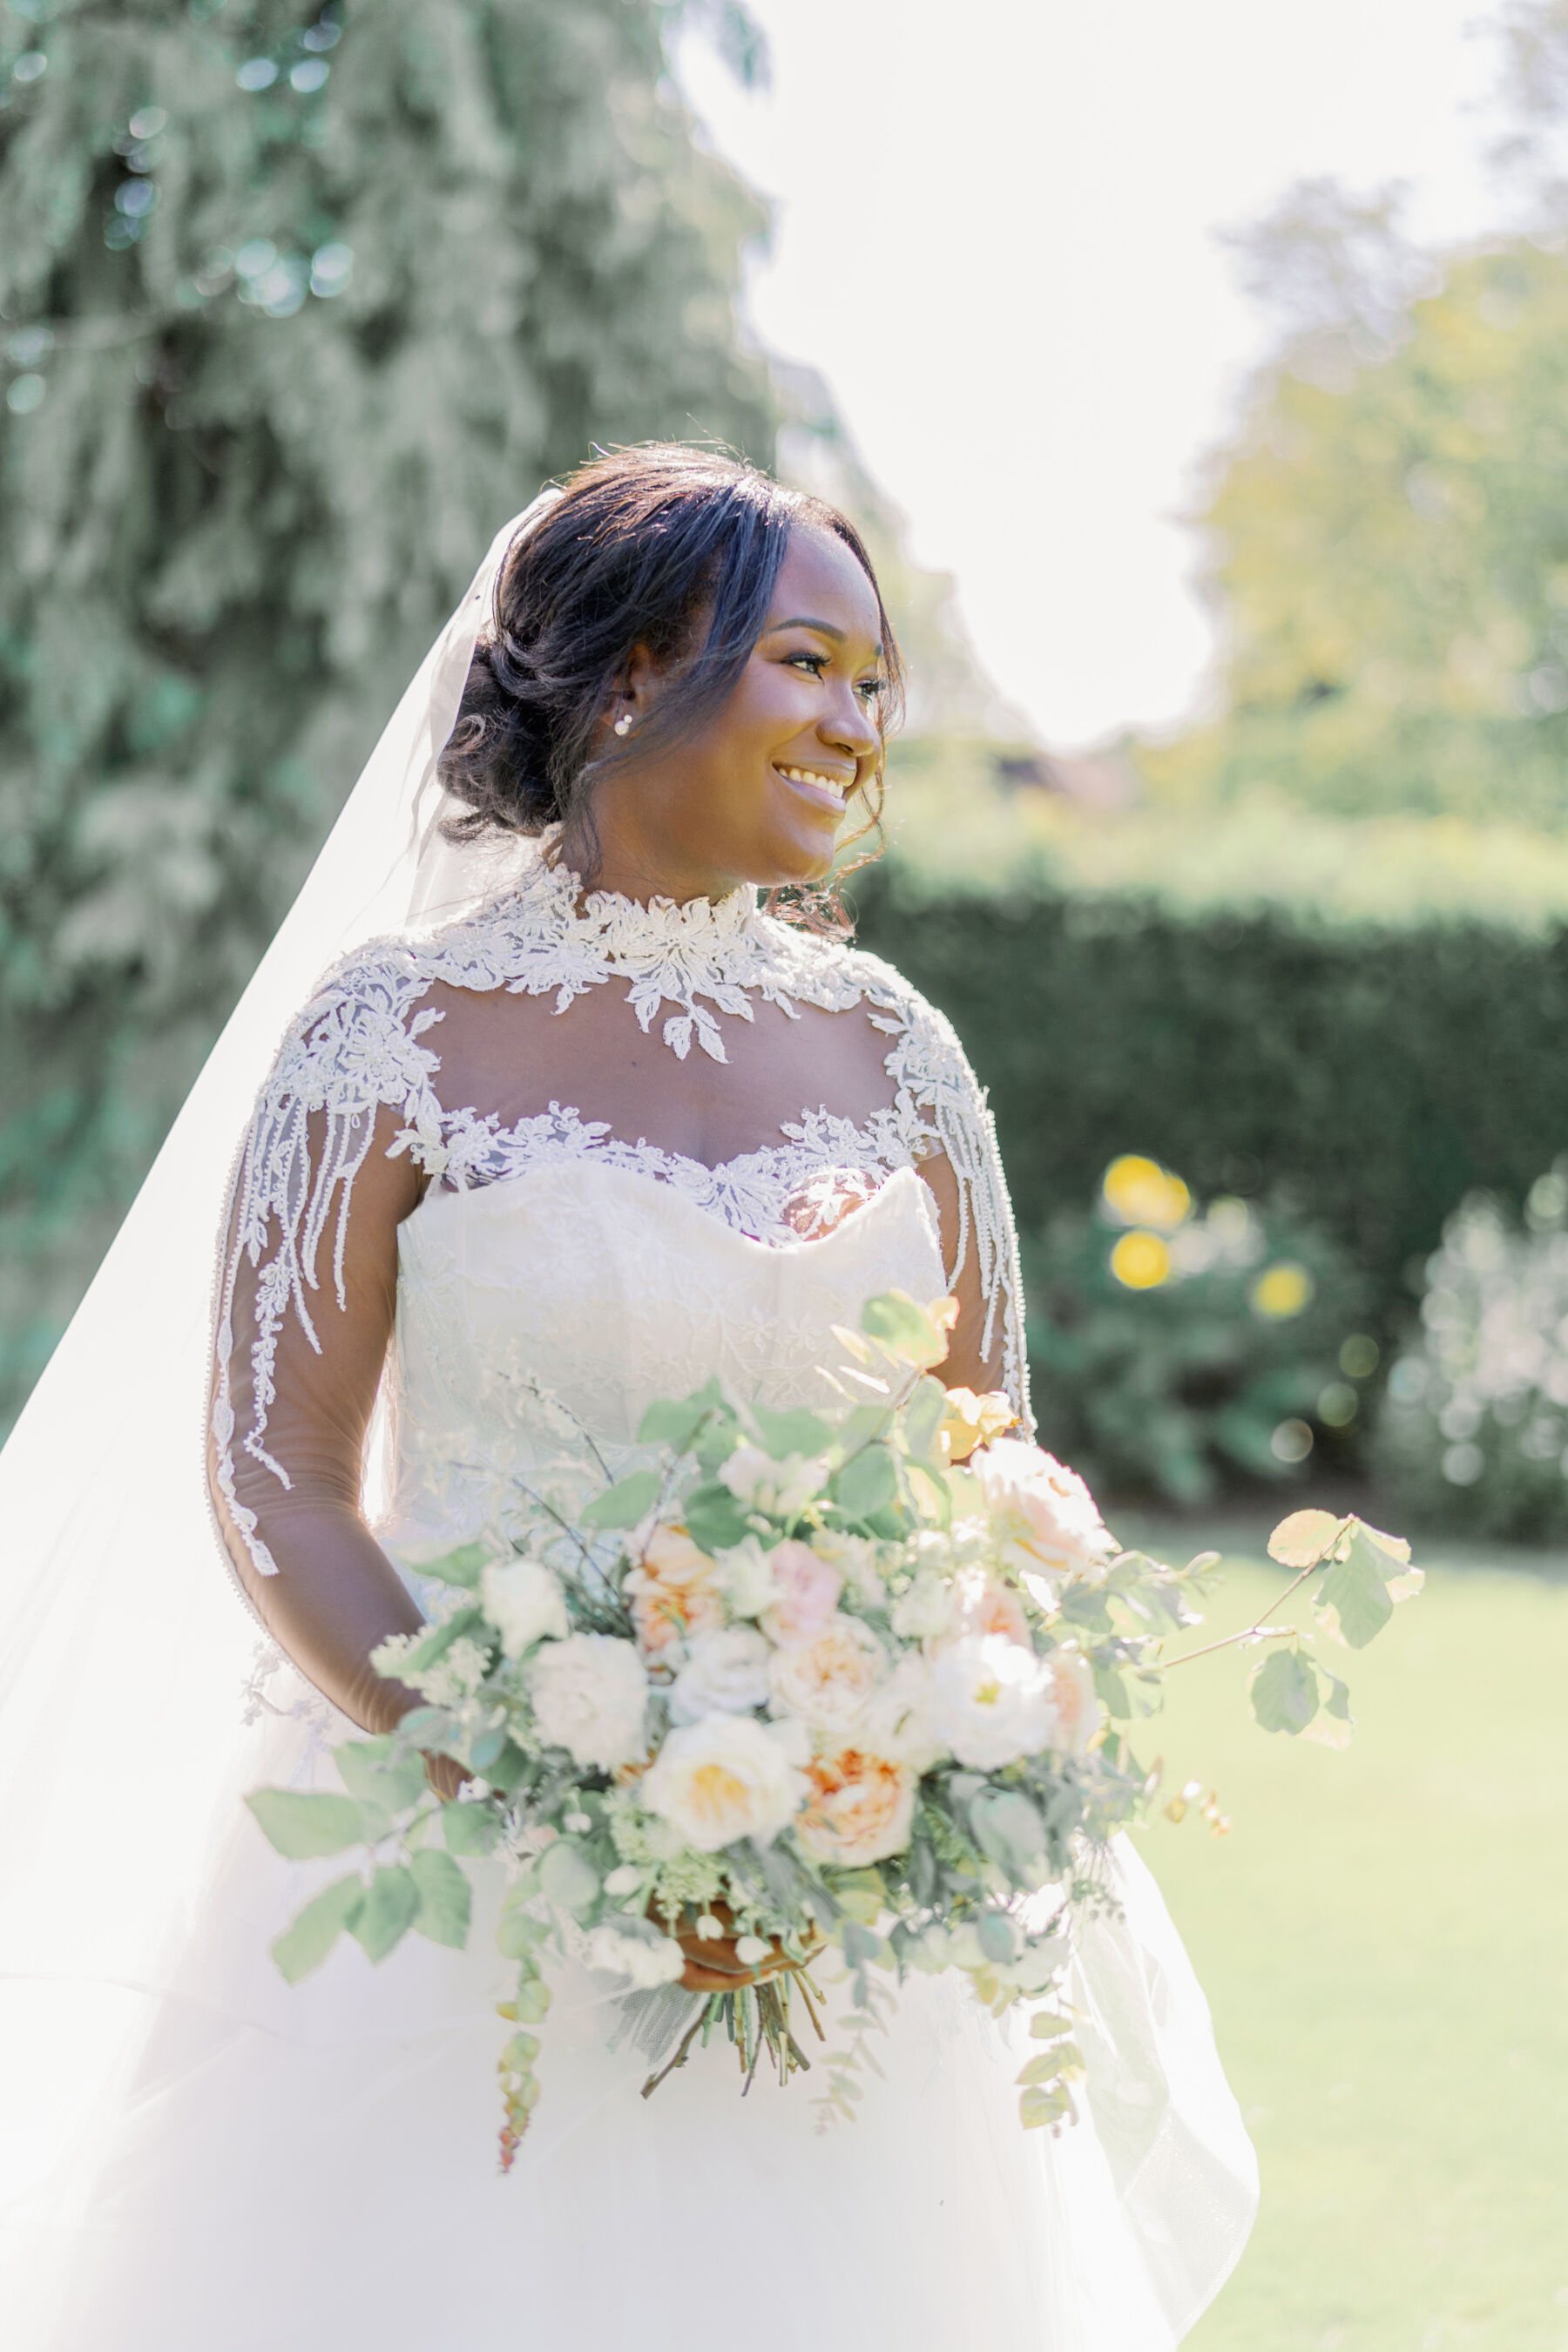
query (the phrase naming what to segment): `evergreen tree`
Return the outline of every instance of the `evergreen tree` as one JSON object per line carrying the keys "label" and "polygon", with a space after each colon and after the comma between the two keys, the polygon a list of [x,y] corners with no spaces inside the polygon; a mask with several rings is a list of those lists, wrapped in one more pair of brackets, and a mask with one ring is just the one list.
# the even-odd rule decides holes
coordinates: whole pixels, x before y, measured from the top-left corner
{"label": "evergreen tree", "polygon": [[[709,434],[767,458],[773,418],[764,370],[738,345],[733,303],[742,248],[764,226],[755,200],[699,144],[668,79],[666,43],[679,10],[650,0],[379,0],[373,8],[271,0],[123,0],[110,12],[70,0],[13,0],[0,22],[0,331],[8,368],[0,436],[0,1410],[35,1374],[384,718],[495,528],[550,475],[616,440]],[[743,12],[721,4],[704,11],[743,65],[756,58]]]}

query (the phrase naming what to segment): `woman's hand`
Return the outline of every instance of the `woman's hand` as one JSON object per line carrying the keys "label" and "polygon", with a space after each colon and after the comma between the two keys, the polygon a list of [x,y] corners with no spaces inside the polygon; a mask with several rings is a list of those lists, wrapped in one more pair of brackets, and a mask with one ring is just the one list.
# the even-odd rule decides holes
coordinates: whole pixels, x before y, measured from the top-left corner
{"label": "woman's hand", "polygon": [[725,1904],[715,1903],[709,1906],[709,1914],[719,1921],[724,1933],[718,1937],[700,1937],[694,1924],[671,1928],[660,1914],[650,1908],[649,1916],[674,1937],[687,1960],[680,1981],[687,1990],[706,1992],[735,1991],[774,1975],[804,1966],[805,1961],[790,1958],[776,1937],[770,1942],[767,1956],[752,1964],[742,1962],[737,1955],[733,1915]]}

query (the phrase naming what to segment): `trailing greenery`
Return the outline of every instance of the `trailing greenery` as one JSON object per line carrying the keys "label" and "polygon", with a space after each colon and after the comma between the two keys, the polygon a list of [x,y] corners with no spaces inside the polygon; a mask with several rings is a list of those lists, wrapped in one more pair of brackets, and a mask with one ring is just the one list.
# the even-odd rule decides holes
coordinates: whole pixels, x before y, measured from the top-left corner
{"label": "trailing greenery", "polygon": [[[679,9],[637,0],[382,0],[374,9],[254,0],[137,0],[108,13],[61,0],[14,0],[0,22],[0,299],[6,397],[0,425],[0,1413],[36,1373],[219,1024],[307,866],[377,729],[498,524],[594,442],[709,434],[769,457],[774,410],[762,365],[739,351],[732,302],[743,246],[764,226],[757,204],[694,139],[667,74],[666,36]],[[745,49],[740,9],[701,11]]]}
{"label": "trailing greenery", "polygon": [[1143,897],[1076,897],[1043,887],[932,900],[898,868],[857,877],[862,941],[889,957],[952,1016],[990,1094],[1021,1225],[1032,1233],[1092,1202],[1109,1162],[1128,1150],[1150,1154],[1203,1192],[1276,1199],[1354,1259],[1370,1281],[1363,1328],[1384,1346],[1415,1308],[1413,1286],[1449,1212],[1467,1192],[1482,1187],[1516,1204],[1568,1139],[1568,931],[1531,939],[1481,924],[1324,929],[1276,912],[1182,914]]}

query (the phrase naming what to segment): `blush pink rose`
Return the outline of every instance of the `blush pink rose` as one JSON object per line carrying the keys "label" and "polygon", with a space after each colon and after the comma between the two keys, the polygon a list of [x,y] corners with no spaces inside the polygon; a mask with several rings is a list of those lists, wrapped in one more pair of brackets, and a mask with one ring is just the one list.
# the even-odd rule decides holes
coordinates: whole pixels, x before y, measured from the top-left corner
{"label": "blush pink rose", "polygon": [[844,1585],[840,1570],[823,1559],[803,1542],[786,1538],[768,1554],[778,1597],[762,1618],[764,1630],[778,1647],[792,1648],[811,1642],[825,1631],[835,1612]]}

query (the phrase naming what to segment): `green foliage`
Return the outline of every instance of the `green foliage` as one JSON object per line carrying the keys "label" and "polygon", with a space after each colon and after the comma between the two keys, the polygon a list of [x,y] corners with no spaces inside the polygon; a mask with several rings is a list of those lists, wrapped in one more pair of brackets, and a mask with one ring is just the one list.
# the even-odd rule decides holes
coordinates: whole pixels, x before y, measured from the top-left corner
{"label": "green foliage", "polygon": [[[1065,1212],[1023,1244],[1034,1406],[1047,1443],[1101,1488],[1189,1503],[1208,1497],[1227,1478],[1284,1479],[1298,1475],[1317,1437],[1328,1434],[1331,1456],[1341,1444],[1341,1429],[1325,1426],[1323,1408],[1343,1426],[1358,1413],[1358,1388],[1343,1379],[1339,1350],[1363,1318],[1367,1286],[1342,1250],[1292,1216],[1222,1197],[1205,1216],[1188,1216],[1169,1234],[1140,1230],[1110,1213],[1103,1197],[1091,1212]],[[1127,1251],[1141,1251],[1142,1261],[1118,1274]],[[1275,1286],[1288,1312],[1267,1311]]]}
{"label": "green foliage", "polygon": [[[1227,712],[1217,723],[1140,759],[1157,793],[1188,805],[1230,800],[1265,786],[1304,807],[1357,816],[1402,809],[1562,826],[1568,818],[1568,541],[1557,485],[1566,453],[1563,404],[1568,384],[1568,261],[1522,239],[1444,262],[1438,290],[1412,305],[1403,325],[1397,299],[1377,333],[1351,317],[1338,334],[1319,325],[1292,341],[1222,464],[1205,515],[1214,590],[1226,614]],[[1405,298],[1422,258],[1411,253]]]}
{"label": "green foliage", "polygon": [[364,1895],[363,1881],[355,1874],[333,1882],[302,1908],[287,1930],[272,1941],[271,1953],[287,1982],[297,1983],[324,1962],[342,1933],[352,1928],[360,1915]]}
{"label": "green foliage", "polygon": [[1294,1213],[1356,1262],[1372,1285],[1364,1328],[1386,1349],[1410,1306],[1405,1269],[1432,1251],[1454,1202],[1479,1186],[1518,1202],[1568,1136],[1568,931],[1534,941],[1480,923],[1325,931],[1276,913],[1187,917],[1140,898],[1079,898],[1042,887],[931,900],[906,873],[883,874],[858,885],[863,943],[888,957],[952,1017],[989,1092],[1020,1223],[1032,1234],[1093,1197],[1106,1165],[1129,1149],[1151,1153],[1204,1192],[1288,1199]]}
{"label": "green foliage", "polygon": [[366,1808],[348,1796],[264,1789],[250,1793],[245,1800],[270,1843],[287,1859],[299,1860],[335,1854],[361,1843],[367,1836]]}
{"label": "green foliage", "polygon": [[[208,1045],[303,872],[374,734],[498,524],[595,443],[708,433],[770,456],[773,408],[760,363],[738,352],[732,308],[742,251],[763,215],[726,169],[697,144],[667,74],[664,36],[676,9],[640,0],[390,0],[370,10],[263,0],[147,0],[129,12],[12,10],[0,18],[0,308],[9,395],[0,421],[0,1234],[12,1263],[0,1308],[9,1337],[0,1383],[13,1402],[37,1370]],[[33,79],[11,71],[23,51],[47,59]],[[739,10],[707,11],[734,41]]]}
{"label": "green foliage", "polygon": [[1568,1538],[1568,1160],[1561,1160],[1530,1189],[1521,1224],[1488,1195],[1472,1195],[1447,1222],[1440,1245],[1426,1263],[1421,1335],[1393,1368],[1376,1434],[1374,1459],[1381,1484],[1415,1520],[1484,1535],[1552,1542]]}

